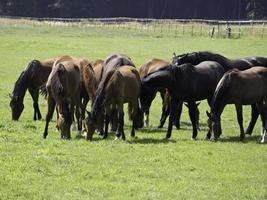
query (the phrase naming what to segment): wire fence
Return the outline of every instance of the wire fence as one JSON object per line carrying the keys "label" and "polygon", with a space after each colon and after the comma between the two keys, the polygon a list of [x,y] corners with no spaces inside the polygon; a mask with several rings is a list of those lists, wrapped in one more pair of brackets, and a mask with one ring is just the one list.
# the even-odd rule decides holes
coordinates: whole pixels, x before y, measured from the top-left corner
{"label": "wire fence", "polygon": [[2,16],[0,19],[0,24],[24,24],[44,26],[65,26],[92,27],[113,30],[127,30],[130,32],[147,34],[157,36],[163,36],[176,37],[183,36],[219,38],[239,38],[246,37],[267,38],[267,25],[266,27],[267,20],[260,20],[256,21],[252,20],[248,21],[228,21],[208,20],[190,19],[192,20],[182,19],[150,19],[122,18],[124,17],[116,18],[41,18],[19,17]]}

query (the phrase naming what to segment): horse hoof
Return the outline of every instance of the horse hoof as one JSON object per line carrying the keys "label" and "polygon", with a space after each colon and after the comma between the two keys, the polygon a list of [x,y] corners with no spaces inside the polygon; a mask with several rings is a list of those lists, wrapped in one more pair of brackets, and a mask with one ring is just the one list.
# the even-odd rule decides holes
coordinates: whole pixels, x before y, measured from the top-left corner
{"label": "horse hoof", "polygon": [[117,136],[113,139],[115,140],[119,140],[121,138]]}
{"label": "horse hoof", "polygon": [[196,136],[195,138],[191,138],[192,141],[196,141],[197,140]]}
{"label": "horse hoof", "polygon": [[163,125],[159,125],[158,128],[163,128]]}
{"label": "horse hoof", "polygon": [[210,141],[215,143],[216,141],[216,139],[214,138],[210,138]]}

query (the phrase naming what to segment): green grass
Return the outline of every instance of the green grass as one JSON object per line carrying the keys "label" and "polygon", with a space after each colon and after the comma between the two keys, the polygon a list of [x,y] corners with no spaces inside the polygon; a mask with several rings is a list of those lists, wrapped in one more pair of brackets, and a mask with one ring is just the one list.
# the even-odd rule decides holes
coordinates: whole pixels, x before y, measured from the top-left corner
{"label": "green grass", "polygon": [[[154,57],[170,60],[173,51],[181,53],[204,50],[211,50],[232,58],[252,55],[267,56],[266,40],[256,39],[241,39],[237,40],[217,39],[212,39],[200,37],[155,37],[143,32],[134,33],[126,30],[111,30],[96,28],[32,26],[20,24],[15,26],[0,23],[0,117],[0,199],[130,199],[262,199],[267,199],[267,179],[266,170],[267,164],[266,145],[260,145],[256,143],[260,130],[260,122],[258,122],[252,137],[245,138],[245,143],[238,142],[239,132],[234,107],[228,106],[222,116],[223,136],[216,144],[203,140],[207,129],[206,124],[207,118],[205,112],[208,108],[207,103],[203,101],[200,105],[200,116],[201,130],[196,141],[190,141],[192,130],[186,108],[183,109],[181,130],[174,129],[170,142],[164,142],[166,127],[161,130],[156,128],[159,122],[161,103],[158,96],[151,109],[151,127],[137,132],[138,139],[130,139],[130,124],[127,120],[125,129],[127,142],[113,141],[114,135],[110,134],[109,138],[103,142],[96,134],[92,142],[88,142],[82,139],[76,139],[73,132],[71,141],[63,141],[59,139],[59,134],[56,130],[54,121],[50,123],[48,139],[43,140],[42,135],[45,124],[44,120],[36,122],[32,121],[33,113],[31,97],[27,94],[25,100],[25,108],[19,122],[12,122],[11,116],[8,93],[12,91],[14,84],[20,73],[32,59],[43,59],[68,54],[92,59],[103,58],[115,52],[121,52],[130,55],[138,67],[147,60]],[[41,113],[45,116],[47,107],[45,99],[40,98]],[[246,107],[244,113],[244,127],[248,125],[250,110]]]}

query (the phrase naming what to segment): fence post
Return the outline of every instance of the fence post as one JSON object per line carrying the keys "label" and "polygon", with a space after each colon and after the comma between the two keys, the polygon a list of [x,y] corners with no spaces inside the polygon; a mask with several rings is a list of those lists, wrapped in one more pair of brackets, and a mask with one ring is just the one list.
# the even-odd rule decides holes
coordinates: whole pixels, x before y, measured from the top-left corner
{"label": "fence post", "polygon": [[182,27],[183,37],[185,32],[184,27],[184,22],[182,22]]}
{"label": "fence post", "polygon": [[220,35],[220,25],[218,20],[217,22],[217,27],[218,31],[217,36],[219,39]]}
{"label": "fence post", "polygon": [[203,23],[201,21],[200,28],[200,35],[202,38],[203,25],[202,27]]}
{"label": "fence post", "polygon": [[191,36],[193,36],[194,32],[194,24],[192,20],[191,19],[192,27],[191,32]]}
{"label": "fence post", "polygon": [[262,31],[262,40],[264,37],[265,26],[265,22],[263,22]]}

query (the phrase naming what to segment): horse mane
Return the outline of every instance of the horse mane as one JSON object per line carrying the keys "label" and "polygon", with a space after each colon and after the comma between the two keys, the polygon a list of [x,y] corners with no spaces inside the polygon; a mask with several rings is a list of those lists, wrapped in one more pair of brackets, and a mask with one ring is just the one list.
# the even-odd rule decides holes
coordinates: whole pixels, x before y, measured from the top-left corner
{"label": "horse mane", "polygon": [[116,70],[117,69],[113,69],[109,71],[104,78],[103,82],[102,80],[101,82],[97,89],[95,99],[92,106],[91,111],[92,120],[95,121],[97,120],[97,116],[102,106],[105,96],[105,89],[107,85],[107,84],[112,76]]}
{"label": "horse mane", "polygon": [[31,78],[35,72],[34,68],[35,68],[36,65],[40,64],[40,61],[36,60],[32,60],[28,65],[25,70],[22,71],[19,77],[15,83],[13,91],[13,94],[19,92],[25,88],[26,88],[29,83],[29,82]]}

